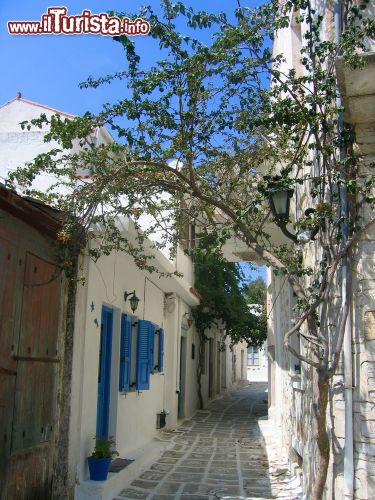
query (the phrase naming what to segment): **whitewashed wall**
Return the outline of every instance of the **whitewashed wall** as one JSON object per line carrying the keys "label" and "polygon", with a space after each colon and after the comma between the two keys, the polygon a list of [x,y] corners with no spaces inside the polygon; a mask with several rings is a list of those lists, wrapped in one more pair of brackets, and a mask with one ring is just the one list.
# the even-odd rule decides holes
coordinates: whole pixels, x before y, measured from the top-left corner
{"label": "whitewashed wall", "polygon": [[[100,337],[101,310],[103,304],[113,309],[114,313],[111,372],[111,390],[109,424],[109,434],[115,437],[118,450],[123,457],[151,441],[156,435],[156,415],[163,410],[168,411],[168,425],[174,427],[177,421],[176,403],[179,381],[177,377],[179,362],[177,348],[183,321],[183,314],[190,311],[190,306],[179,297],[175,297],[173,307],[165,308],[165,293],[169,293],[169,289],[161,284],[157,274],[151,276],[136,268],[131,258],[123,253],[113,253],[109,256],[99,259],[97,263],[87,259],[85,268],[86,280],[85,284],[79,286],[77,303],[75,336],[77,341],[74,353],[74,366],[72,399],[79,404],[73,406],[72,421],[77,423],[72,426],[71,441],[74,447],[78,430],[79,450],[79,459],[77,465],[78,478],[87,479],[86,458],[91,453],[96,427],[98,384],[97,380]],[[165,329],[165,341],[164,374],[156,373],[150,375],[150,390],[121,394],[118,389],[121,313],[133,314],[128,301],[124,302],[124,292],[134,291],[141,300],[133,316],[151,321]],[[190,372],[194,372],[195,364],[186,359],[186,366],[189,373],[187,382],[185,403],[187,415],[191,415],[197,407],[195,378],[190,376]],[[188,339],[194,339],[194,332],[192,328],[187,334]],[[198,301],[192,297],[190,305],[196,305]],[[180,325],[180,332],[176,330],[176,325]]]}

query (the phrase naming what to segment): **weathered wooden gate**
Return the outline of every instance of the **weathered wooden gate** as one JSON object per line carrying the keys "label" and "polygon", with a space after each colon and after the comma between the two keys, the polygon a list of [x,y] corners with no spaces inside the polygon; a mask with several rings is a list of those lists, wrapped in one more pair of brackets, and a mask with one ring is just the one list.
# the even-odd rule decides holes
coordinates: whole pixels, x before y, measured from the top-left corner
{"label": "weathered wooden gate", "polygon": [[0,436],[0,491],[2,500],[51,499],[52,478],[58,417],[57,408],[59,378],[62,289],[61,277],[54,262],[51,241],[35,228],[6,211],[0,210]]}

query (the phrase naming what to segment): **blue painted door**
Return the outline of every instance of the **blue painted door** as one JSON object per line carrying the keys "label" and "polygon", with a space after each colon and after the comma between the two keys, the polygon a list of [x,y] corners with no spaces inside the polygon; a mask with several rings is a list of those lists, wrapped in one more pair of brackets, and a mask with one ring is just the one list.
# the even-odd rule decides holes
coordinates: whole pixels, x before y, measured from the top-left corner
{"label": "blue painted door", "polygon": [[96,432],[97,436],[108,437],[109,414],[110,394],[111,357],[113,324],[113,310],[103,305],[102,309],[99,362],[98,383],[98,394],[97,417],[97,427]]}

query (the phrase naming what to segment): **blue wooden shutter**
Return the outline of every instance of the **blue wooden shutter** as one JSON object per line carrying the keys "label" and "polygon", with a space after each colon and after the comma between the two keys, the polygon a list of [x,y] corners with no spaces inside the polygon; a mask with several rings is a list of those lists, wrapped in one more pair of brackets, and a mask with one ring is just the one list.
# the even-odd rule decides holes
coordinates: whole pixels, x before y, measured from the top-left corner
{"label": "blue wooden shutter", "polygon": [[164,368],[164,331],[161,327],[159,330],[159,339],[158,358],[158,368],[159,372],[163,372]]}
{"label": "blue wooden shutter", "polygon": [[128,315],[122,314],[121,323],[121,334],[120,357],[120,363],[119,386],[119,390],[123,392],[128,392],[130,389],[131,358],[131,342],[132,324],[131,319]]}
{"label": "blue wooden shutter", "polygon": [[156,326],[151,323],[149,323],[149,367],[150,373],[154,373],[154,362],[155,364],[154,355],[155,333],[155,327]]}
{"label": "blue wooden shutter", "polygon": [[145,390],[149,389],[150,375],[149,361],[150,355],[149,351],[150,329],[150,322],[145,320],[138,320],[137,350],[136,381],[136,390]]}

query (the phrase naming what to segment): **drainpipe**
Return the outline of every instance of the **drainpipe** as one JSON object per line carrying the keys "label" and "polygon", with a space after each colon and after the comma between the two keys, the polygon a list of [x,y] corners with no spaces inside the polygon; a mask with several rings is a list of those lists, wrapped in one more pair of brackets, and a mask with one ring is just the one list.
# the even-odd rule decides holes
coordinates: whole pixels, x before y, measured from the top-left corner
{"label": "drainpipe", "polygon": [[[354,467],[354,455],[353,450],[354,446],[353,439],[353,396],[352,391],[353,387],[352,364],[352,325],[351,308],[350,306],[346,321],[343,346],[344,370],[345,422],[344,466],[344,499],[353,499]],[[347,285],[349,278],[349,272],[347,255],[342,259],[342,305],[351,300],[347,293]],[[335,0],[334,11],[335,37],[336,43],[339,43],[341,36],[341,0]],[[340,205],[341,213],[345,218],[348,214],[347,195],[345,186],[340,186]],[[343,244],[347,243],[348,235],[348,226],[345,219],[342,224]],[[340,133],[343,128],[343,115],[341,111],[338,117],[338,132]],[[340,159],[344,159],[345,153],[344,148],[340,146]],[[337,104],[341,104],[341,99],[339,96]]]}

